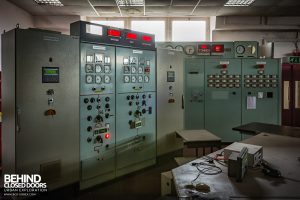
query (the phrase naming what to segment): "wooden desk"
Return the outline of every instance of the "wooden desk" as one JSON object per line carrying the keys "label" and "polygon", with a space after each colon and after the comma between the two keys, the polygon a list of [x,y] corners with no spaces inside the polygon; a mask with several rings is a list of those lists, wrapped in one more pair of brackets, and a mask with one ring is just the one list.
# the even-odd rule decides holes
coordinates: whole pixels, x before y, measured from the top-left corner
{"label": "wooden desk", "polygon": [[[300,155],[300,138],[296,138],[266,133],[261,133],[241,142],[245,143],[259,145],[263,146],[263,158],[268,162],[276,169],[280,170],[283,178],[274,178],[266,176],[259,170],[248,170],[243,182],[236,182],[234,178],[228,177],[227,167],[217,163],[215,164],[222,169],[222,173],[215,175],[207,175],[201,174],[199,178],[193,183],[196,184],[202,182],[210,186],[211,192],[223,192],[231,198],[246,199],[256,198],[257,199],[300,199],[300,163],[299,159]],[[198,171],[195,167],[190,164],[193,162],[199,162],[204,161],[200,158],[198,159],[178,167],[172,170],[175,186],[179,199],[184,199],[189,197],[190,195],[184,187],[197,177]],[[220,150],[209,155],[212,157],[223,150]]]}
{"label": "wooden desk", "polygon": [[221,139],[210,132],[206,130],[177,130],[176,132],[177,136],[181,137],[183,139],[184,145],[185,145],[189,148],[195,148],[196,152],[196,156],[198,157],[198,148],[203,148],[203,155],[205,155],[205,147],[211,147],[211,152],[213,151],[213,147],[218,147],[220,150],[221,146]]}
{"label": "wooden desk", "polygon": [[235,127],[231,130],[239,131],[241,134],[245,134],[256,135],[262,132],[265,132],[275,134],[288,136],[295,137],[300,137],[300,127],[281,126],[279,125],[270,124],[254,122],[252,123],[245,124],[237,127]]}

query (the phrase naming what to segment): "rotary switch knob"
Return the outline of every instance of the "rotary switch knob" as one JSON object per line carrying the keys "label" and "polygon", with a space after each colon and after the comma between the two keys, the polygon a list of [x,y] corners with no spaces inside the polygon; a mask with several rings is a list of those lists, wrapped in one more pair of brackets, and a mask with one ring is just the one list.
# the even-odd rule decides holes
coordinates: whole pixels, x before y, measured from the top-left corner
{"label": "rotary switch knob", "polygon": [[130,96],[129,95],[125,98],[128,100],[130,100]]}
{"label": "rotary switch knob", "polygon": [[110,101],[110,97],[106,97],[105,100],[106,102]]}
{"label": "rotary switch knob", "polygon": [[101,136],[99,135],[97,136],[96,137],[96,141],[99,143],[103,143],[103,140]]}
{"label": "rotary switch knob", "polygon": [[146,97],[145,93],[143,96],[142,94],[142,98],[145,99]]}
{"label": "rotary switch knob", "polygon": [[92,108],[91,104],[90,106],[89,104],[87,107],[87,110],[91,110]]}
{"label": "rotary switch knob", "polygon": [[103,118],[99,115],[96,116],[96,121],[99,122],[103,122]]}
{"label": "rotary switch knob", "polygon": [[110,114],[108,113],[106,113],[105,116],[105,118],[109,118]]}
{"label": "rotary switch knob", "polygon": [[93,120],[92,119],[92,116],[88,116],[87,119],[89,121]]}
{"label": "rotary switch knob", "polygon": [[146,113],[146,109],[143,109],[142,112],[144,115]]}
{"label": "rotary switch knob", "polygon": [[130,111],[127,113],[131,116],[132,115],[132,111]]}
{"label": "rotary switch knob", "polygon": [[95,98],[91,98],[90,101],[91,103],[95,102]]}
{"label": "rotary switch knob", "polygon": [[110,108],[110,106],[107,102],[107,104],[105,104],[105,108],[108,108],[106,109]]}
{"label": "rotary switch knob", "polygon": [[87,140],[87,141],[89,144],[92,140],[92,138],[88,137]]}
{"label": "rotary switch knob", "polygon": [[92,131],[92,127],[90,126],[88,127],[87,128],[88,133],[89,132]]}
{"label": "rotary switch knob", "polygon": [[139,95],[136,95],[136,99],[139,99]]}
{"label": "rotary switch knob", "polygon": [[131,99],[134,99],[134,95],[131,95]]}
{"label": "rotary switch knob", "polygon": [[132,102],[130,100],[129,105],[130,106],[132,106]]}
{"label": "rotary switch knob", "polygon": [[146,101],[144,99],[142,102],[143,107],[144,106],[146,106]]}
{"label": "rotary switch knob", "polygon": [[89,99],[88,98],[84,98],[84,103],[88,103],[89,101]]}

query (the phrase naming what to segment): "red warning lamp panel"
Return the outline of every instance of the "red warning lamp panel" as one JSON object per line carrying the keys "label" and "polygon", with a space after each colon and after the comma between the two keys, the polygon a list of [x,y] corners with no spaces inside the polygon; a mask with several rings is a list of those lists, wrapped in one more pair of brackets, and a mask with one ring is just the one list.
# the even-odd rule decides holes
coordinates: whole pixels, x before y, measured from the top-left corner
{"label": "red warning lamp panel", "polygon": [[109,139],[110,138],[110,134],[108,133],[105,134],[105,139]]}
{"label": "red warning lamp panel", "polygon": [[199,44],[198,46],[198,50],[197,54],[200,55],[210,55],[211,51],[211,45],[207,44]]}
{"label": "red warning lamp panel", "polygon": [[121,31],[116,29],[107,29],[107,35],[111,37],[121,37]]}
{"label": "red warning lamp panel", "polygon": [[212,45],[211,51],[211,55],[223,55],[224,53],[224,45],[222,44],[214,44],[216,45]]}
{"label": "red warning lamp panel", "polygon": [[128,32],[127,34],[126,32],[126,39],[132,40],[136,40],[137,38],[137,34]]}
{"label": "red warning lamp panel", "polygon": [[152,36],[144,35],[142,35],[142,40],[145,42],[149,42],[149,43],[153,41],[153,40]]}

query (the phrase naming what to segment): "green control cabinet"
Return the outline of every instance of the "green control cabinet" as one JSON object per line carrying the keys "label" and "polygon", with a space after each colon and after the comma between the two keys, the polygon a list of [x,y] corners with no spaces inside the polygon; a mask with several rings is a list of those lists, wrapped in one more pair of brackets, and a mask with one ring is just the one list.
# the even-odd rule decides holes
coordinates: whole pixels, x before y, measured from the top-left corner
{"label": "green control cabinet", "polygon": [[155,51],[147,50],[143,50],[128,48],[116,47],[116,54],[116,119],[117,123],[116,130],[116,176],[120,176],[137,170],[155,164],[156,160],[156,66]]}
{"label": "green control cabinet", "polygon": [[223,142],[230,142],[238,140],[239,135],[233,131],[232,132],[232,128],[241,124],[241,59],[205,59],[205,91],[205,128],[215,134],[221,138]]}
{"label": "green control cabinet", "polygon": [[269,123],[274,124],[280,124],[280,79],[280,67],[278,59],[242,59],[242,82],[243,82],[242,86],[243,90],[242,95],[242,124],[253,122]]}

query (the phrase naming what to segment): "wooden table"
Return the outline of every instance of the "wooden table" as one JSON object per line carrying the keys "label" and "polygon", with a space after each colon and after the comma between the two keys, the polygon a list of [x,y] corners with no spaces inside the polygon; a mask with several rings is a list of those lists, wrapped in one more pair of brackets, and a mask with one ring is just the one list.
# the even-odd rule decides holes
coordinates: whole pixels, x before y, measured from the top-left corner
{"label": "wooden table", "polygon": [[218,137],[212,133],[206,130],[177,130],[176,132],[177,136],[182,138],[183,140],[184,145],[185,145],[189,148],[195,148],[196,152],[196,156],[198,157],[198,148],[203,148],[203,155],[205,155],[205,147],[211,147],[211,152],[213,151],[213,147],[218,147],[220,150],[221,146],[221,138]]}
{"label": "wooden table", "polygon": [[[211,192],[222,192],[231,198],[236,199],[300,199],[300,163],[299,159],[300,155],[300,138],[289,137],[285,136],[266,133],[261,133],[243,141],[243,143],[252,144],[263,146],[263,158],[276,169],[280,170],[283,178],[274,178],[266,176],[262,173],[260,169],[252,170],[249,169],[243,181],[241,182],[236,182],[234,178],[228,177],[227,167],[215,162],[217,166],[222,169],[222,173],[215,175],[207,175],[201,174],[199,178],[193,183],[196,184],[202,182],[210,186]],[[189,198],[190,195],[185,188],[185,185],[190,184],[192,180],[196,178],[198,174],[197,168],[190,163],[203,161],[203,158],[200,158],[184,165],[178,167],[172,170],[175,186],[179,199],[184,199]],[[223,150],[218,151],[208,155],[212,157]]]}
{"label": "wooden table", "polygon": [[254,122],[252,123],[250,123],[239,126],[238,127],[234,127],[232,130],[238,131],[242,134],[256,135],[262,132],[265,132],[275,134],[288,136],[295,137],[300,137],[300,127],[295,127],[285,126],[270,124]]}

